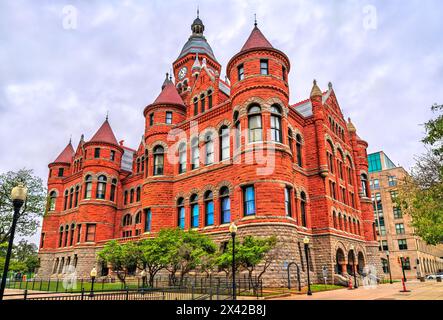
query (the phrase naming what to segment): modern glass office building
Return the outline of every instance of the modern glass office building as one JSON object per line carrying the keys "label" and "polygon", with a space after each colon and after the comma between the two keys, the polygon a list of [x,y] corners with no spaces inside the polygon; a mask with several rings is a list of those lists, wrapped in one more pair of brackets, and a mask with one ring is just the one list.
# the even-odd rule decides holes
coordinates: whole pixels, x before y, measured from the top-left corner
{"label": "modern glass office building", "polygon": [[372,153],[368,155],[369,173],[374,172],[382,171],[383,170],[395,168],[396,166],[383,151],[379,151],[379,152]]}

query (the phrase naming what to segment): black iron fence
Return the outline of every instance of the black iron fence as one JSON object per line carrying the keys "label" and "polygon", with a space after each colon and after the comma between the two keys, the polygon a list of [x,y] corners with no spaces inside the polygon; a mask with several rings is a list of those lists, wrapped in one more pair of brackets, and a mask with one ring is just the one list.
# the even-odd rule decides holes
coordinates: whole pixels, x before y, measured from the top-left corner
{"label": "black iron fence", "polygon": [[[232,299],[232,279],[227,277],[205,276],[188,276],[181,279],[172,279],[167,276],[157,276],[150,287],[146,278],[136,277],[127,278],[124,283],[115,278],[107,277],[99,278],[93,281],[89,278],[73,279],[69,278],[23,279],[8,279],[6,288],[18,291],[5,294],[5,299],[27,299],[66,300],[70,299],[79,300],[126,300],[163,300]],[[258,298],[263,295],[263,285],[261,280],[244,277],[236,279],[236,288],[237,296],[254,296]]]}

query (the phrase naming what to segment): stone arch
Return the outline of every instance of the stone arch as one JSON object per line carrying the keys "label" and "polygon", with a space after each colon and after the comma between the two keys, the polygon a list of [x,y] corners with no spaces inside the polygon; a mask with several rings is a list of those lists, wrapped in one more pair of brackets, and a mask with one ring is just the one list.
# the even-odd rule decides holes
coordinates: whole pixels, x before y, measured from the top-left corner
{"label": "stone arch", "polygon": [[200,200],[200,197],[201,193],[199,189],[195,188],[193,188],[187,192],[186,199],[189,201],[190,196],[194,194],[198,194],[197,195],[199,198]]}
{"label": "stone arch", "polygon": [[231,182],[230,182],[226,180],[224,180],[217,184],[217,195],[218,193],[219,192],[221,188],[226,186],[229,190],[230,195],[232,195],[234,190],[234,188]]}
{"label": "stone arch", "polygon": [[296,138],[298,134],[301,138],[301,144],[303,145],[305,144],[305,140],[304,136],[300,130],[296,127],[292,129],[293,133],[293,137],[296,142]]}
{"label": "stone arch", "polygon": [[199,140],[200,143],[204,143],[206,138],[207,134],[212,133],[214,141],[218,136],[218,130],[215,128],[211,126],[206,128],[201,132],[200,131]]}
{"label": "stone arch", "polygon": [[203,186],[201,190],[201,194],[204,195],[207,191],[211,191],[215,197],[216,189],[213,185],[209,184],[208,184],[204,186]]}
{"label": "stone arch", "polygon": [[282,110],[282,115],[285,117],[287,117],[289,111],[285,104],[284,104],[282,100],[276,97],[274,97],[267,100],[266,101],[263,105],[263,110],[269,112],[272,105],[277,104],[275,105],[279,105]]}
{"label": "stone arch", "polygon": [[163,147],[164,149],[164,153],[167,153],[168,149],[168,147],[167,143],[161,140],[157,140],[155,141],[149,145],[147,147],[149,153],[153,153],[153,149],[157,146],[159,145]]}
{"label": "stone arch", "polygon": [[329,142],[331,146],[333,154],[335,154],[336,150],[336,148],[332,138],[328,135],[330,134],[325,134],[325,142]]}
{"label": "stone arch", "polygon": [[344,270],[344,266],[346,265],[346,259],[345,252],[342,248],[341,246],[335,249],[335,273],[340,275],[343,274]]}
{"label": "stone arch", "polygon": [[225,119],[221,121],[216,125],[216,129],[218,133],[219,132],[221,128],[221,127],[226,126],[229,128],[231,127],[231,122],[229,120]]}
{"label": "stone arch", "polygon": [[58,197],[59,195],[59,191],[55,188],[53,188],[49,190],[47,194],[49,196],[51,193],[55,191],[55,196]]}
{"label": "stone arch", "polygon": [[350,166],[353,170],[354,169],[354,165],[353,161],[352,156],[349,151],[345,150],[345,154],[344,154],[346,161]]}
{"label": "stone arch", "polygon": [[340,153],[341,157],[341,160],[344,161],[345,161],[345,154],[342,147],[338,142],[335,146],[336,150],[335,149],[335,154],[337,157]]}
{"label": "stone arch", "polygon": [[362,273],[365,266],[365,256],[362,251],[358,250],[357,259],[357,269],[359,274],[361,274]]}

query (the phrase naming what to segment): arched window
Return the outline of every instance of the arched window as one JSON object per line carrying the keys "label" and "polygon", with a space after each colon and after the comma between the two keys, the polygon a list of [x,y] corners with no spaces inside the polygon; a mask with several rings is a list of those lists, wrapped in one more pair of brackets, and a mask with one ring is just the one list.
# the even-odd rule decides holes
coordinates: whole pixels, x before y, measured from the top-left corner
{"label": "arched window", "polygon": [[178,150],[179,156],[179,173],[183,173],[186,172],[186,161],[187,163],[186,154],[186,145],[185,143],[181,143],[179,146]]}
{"label": "arched window", "polygon": [[87,175],[85,178],[85,191],[84,198],[86,199],[90,199],[92,195],[92,177],[91,175]]}
{"label": "arched window", "polygon": [[208,109],[211,109],[213,105],[212,92],[213,91],[209,90],[207,96],[208,94]]}
{"label": "arched window", "polygon": [[195,194],[194,194],[190,197],[191,213],[191,228],[197,228],[199,225],[199,213],[198,196]]}
{"label": "arched window", "polygon": [[130,214],[126,214],[123,218],[123,222],[122,225],[124,226],[128,226],[132,224],[132,218]]}
{"label": "arched window", "polygon": [[156,146],[154,149],[154,173],[152,174],[157,175],[163,175],[164,167],[164,148],[161,146]]}
{"label": "arched window", "polygon": [[136,161],[136,173],[139,173],[140,171],[140,159],[139,157]]}
{"label": "arched window", "polygon": [[327,149],[326,153],[327,157],[328,168],[330,172],[330,173],[334,173],[334,155],[333,157],[334,149],[332,144],[328,139],[327,144]]}
{"label": "arched window", "polygon": [[125,190],[124,195],[124,204],[126,205],[128,202],[128,190]]}
{"label": "arched window", "polygon": [[79,195],[80,191],[80,187],[78,184],[75,189],[74,205],[76,208],[78,205]]}
{"label": "arched window", "polygon": [[106,189],[106,184],[107,180],[106,176],[102,175],[101,174],[98,178],[98,182],[97,186],[96,197],[98,199],[105,199]]}
{"label": "arched window", "polygon": [[302,191],[300,195],[301,197],[300,201],[301,217],[302,226],[306,227],[307,226],[306,211],[306,194]]}
{"label": "arched window", "polygon": [[62,247],[63,233],[63,226],[60,226],[59,233],[59,241],[58,246],[61,247]]}
{"label": "arched window", "polygon": [[249,142],[255,142],[262,141],[262,125],[261,110],[260,106],[256,105],[252,105],[248,110],[248,116],[249,138]]}
{"label": "arched window", "polygon": [[333,218],[332,216],[333,220],[333,226],[336,230],[337,228],[337,216],[335,211],[333,211]]}
{"label": "arched window", "polygon": [[68,206],[68,202],[69,192],[67,189],[64,194],[64,210],[67,210]]}
{"label": "arched window", "polygon": [[136,190],[136,202],[139,202],[141,198],[141,188],[139,185]]}
{"label": "arched window", "polygon": [[49,211],[54,211],[56,207],[56,201],[57,195],[56,191],[51,191],[49,195],[49,203],[48,207]]}
{"label": "arched window", "polygon": [[241,126],[239,118],[239,113],[237,110],[234,114],[233,121],[234,119],[235,135],[235,149],[237,150],[240,148],[241,144]]}
{"label": "arched window", "polygon": [[196,96],[193,101],[194,105],[194,115],[195,117],[198,113],[198,99]]}
{"label": "arched window", "polygon": [[136,213],[135,220],[135,224],[137,224],[141,223],[141,213],[140,211]]}
{"label": "arched window", "polygon": [[343,230],[343,220],[342,215],[340,212],[338,215],[339,229],[342,230]]}
{"label": "arched window", "polygon": [[201,112],[202,114],[205,110],[205,95],[203,93],[200,97],[201,109],[200,113]]}
{"label": "arched window", "polygon": [[128,202],[133,203],[134,201],[134,189],[131,189],[130,192],[130,201]]}
{"label": "arched window", "polygon": [[285,202],[285,212],[287,216],[291,217],[292,215],[292,211],[291,194],[291,187],[287,186],[286,186],[284,190]]}
{"label": "arched window", "polygon": [[361,176],[361,181],[362,193],[364,197],[368,197],[367,178],[366,174],[362,173]]}
{"label": "arched window", "polygon": [[73,204],[74,190],[73,186],[70,190],[69,201],[69,209],[71,209]]}
{"label": "arched window", "polygon": [[192,159],[191,163],[192,169],[195,169],[199,167],[199,142],[197,137],[195,137],[192,139],[191,146],[191,155]]}
{"label": "arched window", "polygon": [[361,235],[360,222],[358,219],[357,222],[358,234]]}
{"label": "arched window", "polygon": [[177,222],[178,220],[178,226],[180,229],[184,229],[185,227],[185,213],[184,200],[183,198],[179,198],[177,201],[177,213],[178,217]]}
{"label": "arched window", "polygon": [[348,227],[347,224],[347,219],[346,215],[343,215],[343,231],[344,231],[346,232]]}
{"label": "arched window", "polygon": [[213,225],[214,223],[214,209],[213,194],[211,191],[207,191],[204,196],[205,208],[205,225],[208,226]]}
{"label": "arched window", "polygon": [[141,167],[141,172],[144,172],[145,168],[145,161],[144,156],[142,156],[140,161]]}
{"label": "arched window", "polygon": [[214,161],[214,146],[213,135],[212,133],[208,133],[205,137],[205,164],[208,165],[212,164]]}
{"label": "arched window", "polygon": [[70,235],[69,245],[72,246],[74,241],[75,225],[76,224],[71,224]]}
{"label": "arched window", "polygon": [[302,167],[303,163],[302,150],[302,138],[300,134],[297,134],[296,137],[296,145],[297,159],[297,163],[299,167]]}
{"label": "arched window", "polygon": [[288,129],[288,145],[290,149],[291,153],[293,153],[293,134],[291,129]]}
{"label": "arched window", "polygon": [[226,126],[222,126],[220,129],[220,161],[222,161],[229,158],[230,156],[230,139],[229,128]]}
{"label": "arched window", "polygon": [[110,201],[115,201],[115,196],[117,184],[117,179],[112,179],[110,191]]}
{"label": "arched window", "polygon": [[219,198],[220,196],[220,203],[221,221],[220,219],[221,224],[228,223],[231,221],[230,203],[229,188],[225,186],[220,189]]}
{"label": "arched window", "polygon": [[65,248],[68,244],[69,230],[69,225],[66,225],[65,228],[64,242],[64,246]]}
{"label": "arched window", "polygon": [[281,108],[277,105],[272,105],[271,108],[271,116],[270,121],[271,121],[270,125],[271,129],[271,140],[277,142],[282,142],[281,123]]}

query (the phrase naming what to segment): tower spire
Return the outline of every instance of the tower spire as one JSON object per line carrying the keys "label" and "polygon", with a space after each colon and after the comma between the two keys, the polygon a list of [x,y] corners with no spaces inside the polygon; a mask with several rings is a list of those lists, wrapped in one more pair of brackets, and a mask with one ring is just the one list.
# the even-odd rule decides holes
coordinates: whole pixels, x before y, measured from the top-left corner
{"label": "tower spire", "polygon": [[199,5],[197,5],[197,18],[199,18]]}
{"label": "tower spire", "polygon": [[257,22],[256,13],[254,13],[254,26],[257,27]]}

